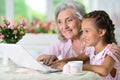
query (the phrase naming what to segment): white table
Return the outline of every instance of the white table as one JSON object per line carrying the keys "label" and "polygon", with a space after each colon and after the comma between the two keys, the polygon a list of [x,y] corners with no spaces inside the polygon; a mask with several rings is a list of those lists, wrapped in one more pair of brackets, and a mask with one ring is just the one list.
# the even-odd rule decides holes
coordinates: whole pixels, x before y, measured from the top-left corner
{"label": "white table", "polygon": [[101,80],[99,75],[95,73],[91,72],[87,72],[84,74],[65,74],[61,72],[56,73],[52,73],[46,74],[39,71],[32,70],[30,69],[23,68],[16,66],[13,62],[9,62],[9,63],[8,65],[4,65],[1,63],[1,59],[0,61],[0,80],[94,80],[98,79],[96,80]]}

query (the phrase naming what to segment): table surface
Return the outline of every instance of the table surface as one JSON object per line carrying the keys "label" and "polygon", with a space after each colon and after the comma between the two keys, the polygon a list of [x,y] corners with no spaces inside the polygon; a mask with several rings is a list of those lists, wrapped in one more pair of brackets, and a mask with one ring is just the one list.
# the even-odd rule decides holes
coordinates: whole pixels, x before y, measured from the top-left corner
{"label": "table surface", "polygon": [[48,73],[50,74],[46,73],[43,73],[39,71],[29,69],[25,68],[19,67],[12,62],[9,62],[8,65],[3,65],[1,59],[0,61],[0,80],[94,80],[98,79],[96,80],[101,80],[101,77],[97,74],[93,72],[87,71],[83,73],[77,74],[65,74],[61,72],[53,73]]}

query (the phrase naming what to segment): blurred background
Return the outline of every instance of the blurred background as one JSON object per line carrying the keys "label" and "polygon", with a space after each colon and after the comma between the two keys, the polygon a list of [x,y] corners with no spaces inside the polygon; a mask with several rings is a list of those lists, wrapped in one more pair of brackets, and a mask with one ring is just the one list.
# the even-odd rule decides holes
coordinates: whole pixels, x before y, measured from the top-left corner
{"label": "blurred background", "polygon": [[[37,56],[40,52],[41,51],[49,47],[48,45],[52,43],[57,37],[54,22],[54,13],[56,6],[61,2],[65,0],[0,0],[0,17],[3,16],[4,16],[10,21],[14,20],[18,20],[19,22],[19,18],[24,18],[26,21],[29,28],[27,31],[30,34],[26,34],[18,43],[25,47],[31,54],[35,53],[39,53],[38,54],[34,54],[34,56]],[[115,25],[115,36],[119,45],[120,45],[120,10],[120,0],[76,0],[84,5],[87,13],[94,10],[104,10],[109,14]],[[3,52],[0,52],[0,56],[4,56],[1,53]],[[0,18],[0,23],[2,23],[2,21]],[[38,34],[38,33],[42,33],[43,34]],[[34,33],[35,34],[32,34],[30,33]],[[39,35],[34,35],[37,34]]]}
{"label": "blurred background", "polygon": [[[54,12],[57,5],[62,1],[64,0],[0,0],[0,16],[7,16],[5,17],[9,20],[16,19],[17,21],[18,17],[23,17],[27,19],[29,23],[30,22],[34,22],[36,20],[40,21],[41,23],[48,22],[46,23],[51,22],[55,21],[54,20]],[[95,10],[105,10],[110,16],[113,21],[114,25],[115,23],[116,31],[116,36],[118,41],[120,40],[119,36],[120,18],[120,0],[76,0],[81,3],[85,6],[86,10],[86,12],[89,12]],[[53,30],[52,33],[55,33]],[[1,23],[1,19],[0,21]],[[53,26],[52,28],[54,28]]]}
{"label": "blurred background", "polygon": [[[20,16],[24,17],[30,20],[32,20],[36,18],[39,18],[41,21],[52,20],[54,19],[54,11],[57,5],[62,1],[64,0],[0,0],[0,16],[5,16],[10,20],[14,18],[16,18]],[[89,12],[93,10],[97,10],[98,9],[107,11],[113,20],[116,25],[116,26],[120,26],[120,8],[119,10],[120,4],[120,0],[76,0],[79,2],[83,3],[86,9],[86,12]]]}

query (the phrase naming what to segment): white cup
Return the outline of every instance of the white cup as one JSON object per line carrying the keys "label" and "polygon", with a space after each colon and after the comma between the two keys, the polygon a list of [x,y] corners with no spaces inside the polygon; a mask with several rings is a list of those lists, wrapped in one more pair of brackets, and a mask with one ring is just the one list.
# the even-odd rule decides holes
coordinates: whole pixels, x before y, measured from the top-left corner
{"label": "white cup", "polygon": [[73,73],[78,73],[82,72],[83,62],[84,61],[71,61],[67,63],[70,65],[70,70],[69,68],[70,71],[68,72]]}
{"label": "white cup", "polygon": [[65,64],[63,67],[63,73],[70,73],[70,68],[69,64]]}

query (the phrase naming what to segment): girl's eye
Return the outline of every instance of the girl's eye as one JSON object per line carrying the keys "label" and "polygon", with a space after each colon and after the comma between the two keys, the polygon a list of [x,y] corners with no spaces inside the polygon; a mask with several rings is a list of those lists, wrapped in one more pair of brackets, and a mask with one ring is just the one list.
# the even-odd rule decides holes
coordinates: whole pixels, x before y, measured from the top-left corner
{"label": "girl's eye", "polygon": [[86,33],[90,32],[88,31],[90,30],[85,30]]}

